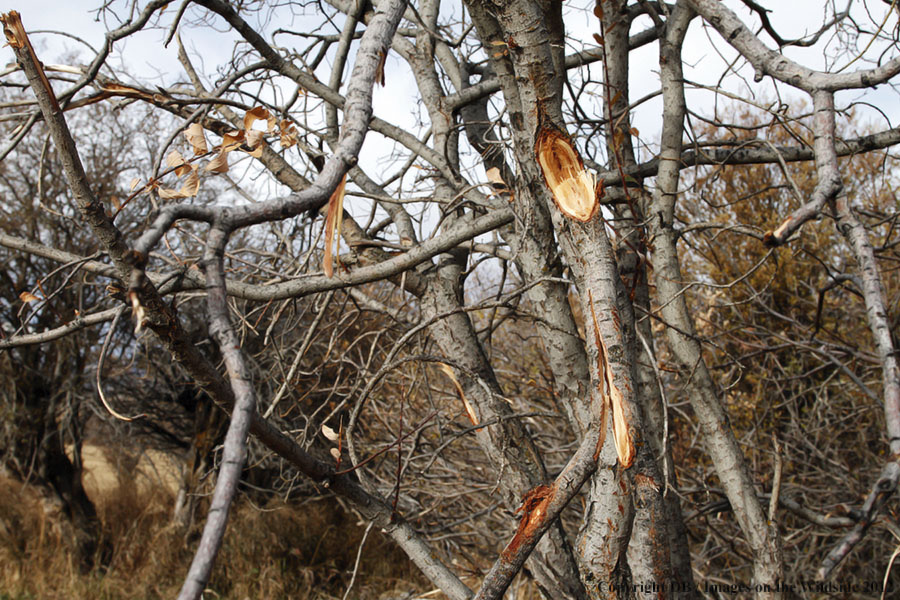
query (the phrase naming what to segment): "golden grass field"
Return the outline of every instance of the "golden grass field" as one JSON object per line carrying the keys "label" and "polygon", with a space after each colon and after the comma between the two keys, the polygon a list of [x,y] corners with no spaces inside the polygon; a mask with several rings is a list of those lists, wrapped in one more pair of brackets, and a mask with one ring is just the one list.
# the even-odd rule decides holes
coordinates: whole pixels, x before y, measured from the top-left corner
{"label": "golden grass field", "polygon": [[[87,445],[82,453],[86,471],[83,481],[89,495],[96,503],[102,525],[105,564],[83,574],[70,551],[65,519],[32,488],[0,475],[0,600],[91,598],[99,600],[175,598],[191,558],[194,542],[202,523],[204,512],[187,535],[172,523],[171,515],[180,474],[177,460],[162,452],[144,453],[125,476],[103,447]],[[263,599],[342,599],[351,577],[364,527],[330,499],[309,500],[289,506],[275,498],[260,507],[243,498],[237,504],[205,598]],[[385,536],[373,530],[366,540],[358,574],[348,598],[370,599],[403,598],[412,592],[434,598],[427,583]]]}

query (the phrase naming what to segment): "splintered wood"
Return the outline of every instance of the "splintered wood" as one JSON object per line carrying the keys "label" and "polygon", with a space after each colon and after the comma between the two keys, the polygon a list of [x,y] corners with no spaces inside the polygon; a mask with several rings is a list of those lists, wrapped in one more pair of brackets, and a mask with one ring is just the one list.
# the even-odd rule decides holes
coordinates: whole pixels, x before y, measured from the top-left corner
{"label": "splintered wood", "polygon": [[2,23],[4,34],[7,40],[8,45],[15,49],[21,49],[29,54],[39,77],[41,81],[42,86],[49,96],[50,102],[54,111],[59,111],[60,108],[54,92],[42,68],[42,63],[38,60],[21,20],[20,14],[16,11],[11,11],[5,14],[0,14],[0,23]]}
{"label": "splintered wood", "polygon": [[634,445],[631,438],[630,425],[623,395],[614,383],[612,371],[607,348],[600,333],[592,296],[589,291],[589,302],[595,335],[595,341],[598,351],[599,382],[602,399],[602,412],[601,425],[605,430],[607,410],[612,412],[612,426],[615,445],[619,462],[625,469],[632,465],[635,454]]}
{"label": "splintered wood", "polygon": [[599,205],[598,197],[602,192],[602,187],[595,186],[594,179],[585,169],[581,158],[568,138],[552,128],[543,128],[538,132],[535,151],[546,184],[552,193],[555,203],[563,214],[572,219],[583,222],[591,220],[596,213]]}
{"label": "splintered wood", "polygon": [[556,492],[556,486],[539,485],[525,494],[522,505],[516,512],[522,514],[516,533],[502,553],[504,559],[509,560],[518,552],[521,545],[534,535],[536,531],[546,518],[546,509]]}
{"label": "splintered wood", "polygon": [[335,239],[339,240],[342,216],[343,212],[343,204],[346,182],[346,173],[330,197],[327,207],[325,231],[325,253],[323,261],[323,269],[326,276],[333,277],[333,260]]}

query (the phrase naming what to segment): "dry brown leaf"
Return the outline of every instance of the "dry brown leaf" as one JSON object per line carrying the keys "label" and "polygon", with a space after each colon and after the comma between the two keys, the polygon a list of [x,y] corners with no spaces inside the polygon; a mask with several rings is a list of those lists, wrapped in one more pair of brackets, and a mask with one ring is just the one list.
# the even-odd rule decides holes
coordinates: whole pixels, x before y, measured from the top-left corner
{"label": "dry brown leaf", "polygon": [[581,158],[568,138],[552,128],[543,128],[538,135],[535,147],[535,152],[546,183],[553,195],[554,200],[562,213],[568,217],[586,223],[595,215],[599,206],[596,193],[594,179],[585,169]]}
{"label": "dry brown leaf", "polygon": [[181,165],[185,163],[183,156],[177,150],[173,150],[166,156],[165,161],[168,166],[172,167],[176,167]]}
{"label": "dry brown leaf", "polygon": [[133,191],[140,182],[142,180],[139,178],[134,178],[131,180],[130,187],[130,191]]}
{"label": "dry brown leaf", "polygon": [[339,449],[335,448],[331,448],[330,451],[331,456],[337,461],[340,461],[341,455],[341,453]]}
{"label": "dry brown leaf", "polygon": [[323,434],[329,441],[333,442],[337,442],[339,438],[337,432],[336,432],[326,424],[323,424],[321,428]]}
{"label": "dry brown leaf", "polygon": [[218,173],[228,173],[229,167],[227,157],[227,152],[222,151],[216,155],[213,159],[209,161],[205,167],[206,172],[207,171]]}
{"label": "dry brown leaf", "polygon": [[323,261],[323,269],[327,277],[333,277],[333,249],[336,230],[340,236],[339,226],[342,209],[346,180],[346,173],[329,199],[326,216],[325,233],[325,253]]}
{"label": "dry brown leaf", "polygon": [[29,303],[41,300],[32,293],[27,291],[22,291],[19,295],[20,300],[25,303]]}
{"label": "dry brown leaf", "polygon": [[159,188],[158,193],[159,197],[163,199],[179,199],[185,197],[183,193],[179,190],[168,188]]}
{"label": "dry brown leaf", "polygon": [[186,138],[188,142],[192,147],[195,157],[204,154],[208,151],[208,147],[205,138],[202,125],[198,123],[192,123],[184,132]]}
{"label": "dry brown leaf", "polygon": [[278,122],[274,116],[269,116],[267,119],[267,125],[266,129],[267,133],[272,133],[276,130]]}
{"label": "dry brown leaf", "polygon": [[455,375],[451,367],[445,363],[438,363],[441,370],[451,381],[454,385],[458,394],[464,405],[465,410],[473,425],[478,425],[478,421],[474,410],[464,394],[462,387]]}
{"label": "dry brown leaf", "polygon": [[252,150],[247,153],[258,159],[262,154],[265,132],[255,130],[247,131],[246,140],[247,146]]}
{"label": "dry brown leaf", "polygon": [[221,152],[229,152],[239,147],[245,141],[245,132],[242,130],[237,130],[226,133],[223,137],[223,140],[221,146]]}
{"label": "dry brown leaf", "polygon": [[180,190],[182,197],[193,197],[198,193],[199,187],[199,177],[197,168],[192,168]]}
{"label": "dry brown leaf", "polygon": [[492,167],[486,171],[486,175],[489,182],[500,185],[505,186],[506,182],[502,178],[501,174],[500,169],[496,167]]}
{"label": "dry brown leaf", "polygon": [[280,143],[282,148],[288,148],[297,144],[298,140],[298,132],[296,127],[290,120],[282,120],[279,127],[280,133]]}
{"label": "dry brown leaf", "polygon": [[167,166],[174,167],[176,175],[181,176],[185,174],[191,170],[191,167],[186,162],[180,152],[173,150],[167,155],[165,159]]}
{"label": "dry brown leaf", "polygon": [[260,106],[252,109],[246,112],[243,121],[243,127],[246,132],[250,132],[255,121],[260,120],[268,121],[270,114],[266,108]]}

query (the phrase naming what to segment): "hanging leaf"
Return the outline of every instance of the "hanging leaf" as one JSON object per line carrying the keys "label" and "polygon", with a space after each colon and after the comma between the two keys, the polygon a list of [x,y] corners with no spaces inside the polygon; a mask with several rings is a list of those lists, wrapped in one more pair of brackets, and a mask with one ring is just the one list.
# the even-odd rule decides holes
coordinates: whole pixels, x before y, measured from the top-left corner
{"label": "hanging leaf", "polygon": [[180,190],[182,197],[193,197],[198,193],[199,187],[199,177],[197,168],[192,168]]}
{"label": "hanging leaf", "polygon": [[142,180],[139,178],[134,178],[131,180],[130,187],[130,191],[134,191],[134,190],[140,182]]}
{"label": "hanging leaf", "polygon": [[176,175],[181,176],[185,174],[191,170],[191,168],[186,162],[180,152],[173,150],[166,157],[165,161],[167,166],[174,167]]}
{"label": "hanging leaf", "polygon": [[258,159],[262,154],[265,132],[256,130],[247,131],[246,138],[246,143],[250,150],[249,154]]}
{"label": "hanging leaf", "polygon": [[323,424],[321,428],[323,434],[329,441],[333,442],[337,442],[339,438],[338,434],[332,428],[325,424]]}
{"label": "hanging leaf", "polygon": [[185,197],[181,191],[169,188],[159,188],[158,193],[159,197],[163,199],[179,199]]}
{"label": "hanging leaf", "polygon": [[227,157],[227,152],[223,151],[218,153],[215,157],[206,164],[205,169],[207,171],[218,173],[228,173],[229,167]]}
{"label": "hanging leaf", "polygon": [[340,234],[339,228],[346,182],[346,173],[341,181],[330,197],[326,214],[325,235],[325,253],[323,261],[323,269],[327,277],[333,277],[333,250],[335,234],[336,230]]}
{"label": "hanging leaf", "polygon": [[243,121],[243,127],[246,132],[251,132],[254,123],[258,120],[268,121],[270,114],[266,108],[260,106],[252,109],[246,112]]}
{"label": "hanging leaf", "polygon": [[192,147],[194,155],[197,156],[207,153],[208,149],[202,126],[198,123],[192,123],[184,132],[186,138],[188,142]]}
{"label": "hanging leaf", "polygon": [[569,218],[583,222],[591,220],[596,213],[599,206],[593,177],[585,170],[582,160],[568,138],[552,128],[546,127],[541,129],[537,137],[535,152],[546,183],[553,195],[554,200],[561,212]]}
{"label": "hanging leaf", "polygon": [[290,120],[282,120],[280,124],[279,131],[280,138],[279,140],[282,148],[288,148],[298,144],[298,132],[296,127]]}
{"label": "hanging leaf", "polygon": [[501,176],[500,169],[496,167],[492,167],[486,171],[486,175],[489,182],[503,186],[507,185]]}
{"label": "hanging leaf", "polygon": [[19,295],[20,300],[25,303],[29,303],[41,300],[32,293],[27,291],[22,291]]}
{"label": "hanging leaf", "polygon": [[242,130],[236,130],[227,133],[223,136],[223,140],[221,146],[221,152],[228,152],[237,149],[245,141],[245,132]]}

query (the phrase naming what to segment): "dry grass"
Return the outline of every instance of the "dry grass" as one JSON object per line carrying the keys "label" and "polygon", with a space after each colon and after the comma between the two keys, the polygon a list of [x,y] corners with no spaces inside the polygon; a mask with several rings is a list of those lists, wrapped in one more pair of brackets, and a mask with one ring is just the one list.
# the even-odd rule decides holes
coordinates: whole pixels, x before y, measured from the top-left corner
{"label": "dry grass", "polygon": [[[105,566],[81,574],[69,546],[65,519],[47,509],[34,490],[13,481],[0,478],[0,600],[96,598],[102,600],[168,598],[175,597],[191,558],[193,546],[170,522],[172,498],[159,490],[139,493],[125,486],[108,495],[99,506],[105,549]],[[273,500],[261,509],[244,500],[237,505],[206,598],[294,598],[302,600],[342,598],[351,576],[363,530],[352,515],[346,514],[332,501],[309,502],[295,507]],[[385,591],[410,592],[430,589],[398,549],[382,535],[372,530],[366,542],[357,578],[349,598],[378,599]],[[199,531],[191,531],[188,536],[193,542]]]}

